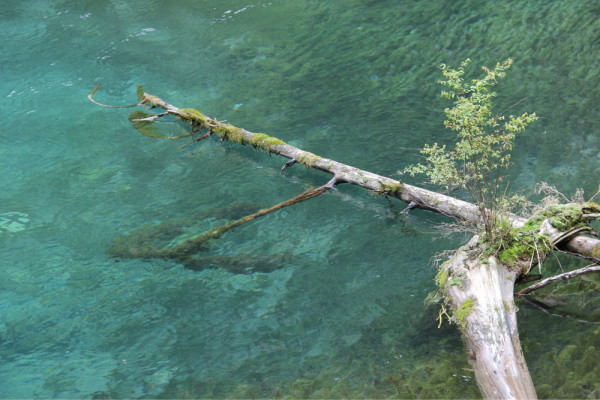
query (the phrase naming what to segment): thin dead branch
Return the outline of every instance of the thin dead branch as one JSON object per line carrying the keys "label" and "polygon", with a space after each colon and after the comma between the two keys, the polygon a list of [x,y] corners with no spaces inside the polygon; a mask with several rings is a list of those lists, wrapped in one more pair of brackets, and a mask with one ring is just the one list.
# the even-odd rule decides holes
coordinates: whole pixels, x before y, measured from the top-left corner
{"label": "thin dead branch", "polygon": [[515,295],[523,295],[539,289],[548,285],[555,282],[569,279],[586,274],[600,272],[600,264],[591,264],[587,266],[573,271],[567,272],[547,278],[515,293]]}
{"label": "thin dead branch", "polygon": [[123,105],[119,106],[107,105],[100,103],[93,99],[92,97],[95,93],[101,86],[99,83],[88,95],[88,99],[95,104],[103,107],[110,108],[126,108],[135,107],[140,105],[140,103],[129,105]]}
{"label": "thin dead branch", "polygon": [[600,196],[600,184],[598,190],[588,201],[588,202],[592,202],[599,194]]}

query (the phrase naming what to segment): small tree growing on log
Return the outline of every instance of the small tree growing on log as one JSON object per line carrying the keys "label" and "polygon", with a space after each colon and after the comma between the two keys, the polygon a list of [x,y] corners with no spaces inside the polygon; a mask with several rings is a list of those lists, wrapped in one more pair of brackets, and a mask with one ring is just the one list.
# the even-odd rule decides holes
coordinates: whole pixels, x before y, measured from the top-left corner
{"label": "small tree growing on log", "polygon": [[497,94],[489,89],[496,85],[499,79],[504,78],[512,63],[511,59],[498,63],[494,69],[482,68],[486,73],[485,78],[466,81],[462,78],[471,60],[466,59],[456,71],[442,63],[441,67],[445,80],[439,81],[449,89],[442,91],[442,96],[448,99],[454,100],[454,107],[445,109],[446,117],[445,126],[457,132],[457,140],[454,150],[448,152],[445,145],[439,146],[436,142],[432,146],[426,145],[421,152],[425,157],[426,163],[406,167],[401,173],[418,174],[425,174],[431,183],[452,188],[460,188],[468,190],[472,200],[478,207],[481,215],[487,240],[495,242],[507,235],[506,228],[510,226],[502,217],[502,212],[524,200],[521,196],[506,197],[501,189],[504,178],[500,173],[511,165],[510,155],[516,135],[524,130],[527,125],[537,119],[536,114],[525,113],[520,116],[509,116],[508,121],[504,122],[504,116],[493,114],[492,100]]}

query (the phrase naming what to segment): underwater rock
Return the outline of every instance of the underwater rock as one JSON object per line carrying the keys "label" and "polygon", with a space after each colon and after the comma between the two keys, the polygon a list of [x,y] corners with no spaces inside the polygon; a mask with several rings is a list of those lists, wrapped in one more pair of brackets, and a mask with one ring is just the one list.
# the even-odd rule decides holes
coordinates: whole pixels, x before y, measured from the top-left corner
{"label": "underwater rock", "polygon": [[25,230],[31,222],[28,214],[19,212],[9,212],[0,214],[0,233],[4,232],[8,232],[13,233]]}

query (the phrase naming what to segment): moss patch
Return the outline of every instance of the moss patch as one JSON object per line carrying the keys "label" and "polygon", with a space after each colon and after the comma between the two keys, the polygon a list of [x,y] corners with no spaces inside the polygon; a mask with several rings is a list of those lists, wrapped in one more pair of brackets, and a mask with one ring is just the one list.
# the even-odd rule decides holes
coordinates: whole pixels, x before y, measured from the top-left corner
{"label": "moss patch", "polygon": [[[542,259],[547,251],[551,246],[548,238],[538,233],[541,225],[547,219],[553,227],[561,231],[566,231],[572,228],[584,224],[583,215],[583,208],[586,206],[579,204],[553,204],[537,212],[520,228],[511,230],[509,234],[502,238],[502,243],[498,244],[490,243],[488,251],[483,254],[486,257],[492,255],[497,255],[500,261],[507,265],[515,265],[521,261],[530,262],[538,251]],[[492,254],[493,250],[501,248],[496,254]]]}
{"label": "moss patch", "polygon": [[285,145],[286,143],[277,138],[267,135],[263,133],[254,133],[250,141],[253,147],[257,148],[261,148],[267,151],[271,152],[271,146]]}
{"label": "moss patch", "polygon": [[201,128],[205,128],[207,125],[207,117],[205,116],[197,110],[192,108],[188,108],[184,109],[178,109],[179,115],[179,119],[186,122],[195,123]]}
{"label": "moss patch", "polygon": [[582,205],[578,204],[553,204],[535,213],[520,230],[523,231],[538,231],[540,225],[544,220],[549,219],[552,226],[560,230],[564,230],[575,225],[580,222],[583,215]]}
{"label": "moss patch", "polygon": [[462,290],[463,286],[463,282],[461,277],[460,276],[456,276],[458,277],[455,277],[450,281],[448,285],[449,287],[454,286],[459,286]]}
{"label": "moss patch", "polygon": [[220,124],[213,128],[213,132],[217,134],[225,140],[231,141],[231,142],[239,144],[244,145],[248,144],[249,142],[241,129],[229,124]]}
{"label": "moss patch", "polygon": [[315,167],[315,163],[322,158],[318,156],[309,152],[302,152],[298,157],[298,162],[310,168],[311,168]]}
{"label": "moss patch", "polygon": [[466,320],[465,320],[468,315],[472,312],[474,304],[474,300],[472,299],[468,299],[464,301],[463,302],[459,309],[455,311],[454,315],[457,322],[457,323],[461,325],[461,327],[465,328],[467,324]]}
{"label": "moss patch", "polygon": [[440,289],[444,290],[443,289],[449,277],[449,270],[445,269],[442,268],[438,273],[435,278],[435,280],[439,288]]}
{"label": "moss patch", "polygon": [[395,197],[399,197],[402,191],[403,184],[400,182],[396,183],[393,182],[389,183],[380,183],[379,187],[378,192],[384,195],[390,195]]}
{"label": "moss patch", "polygon": [[137,85],[137,96],[138,102],[142,102],[144,99],[144,91],[142,85]]}

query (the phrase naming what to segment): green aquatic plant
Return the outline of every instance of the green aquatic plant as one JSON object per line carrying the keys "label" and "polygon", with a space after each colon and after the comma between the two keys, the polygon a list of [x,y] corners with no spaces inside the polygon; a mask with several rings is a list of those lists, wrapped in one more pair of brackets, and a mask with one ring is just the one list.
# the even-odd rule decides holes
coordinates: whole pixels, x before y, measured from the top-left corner
{"label": "green aquatic plant", "polygon": [[142,110],[137,110],[130,113],[128,120],[133,123],[133,128],[142,134],[149,137],[156,138],[163,138],[164,136],[158,133],[156,127],[154,123],[149,121],[142,121],[142,120],[153,116],[155,114],[147,113]]}
{"label": "green aquatic plant", "polygon": [[466,326],[467,322],[465,319],[472,312],[474,305],[474,300],[472,299],[466,299],[461,305],[459,309],[454,313],[454,316],[457,322],[462,326]]}

